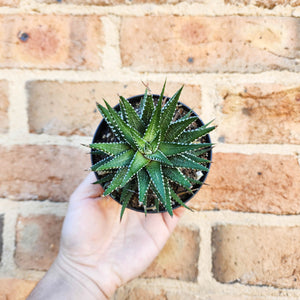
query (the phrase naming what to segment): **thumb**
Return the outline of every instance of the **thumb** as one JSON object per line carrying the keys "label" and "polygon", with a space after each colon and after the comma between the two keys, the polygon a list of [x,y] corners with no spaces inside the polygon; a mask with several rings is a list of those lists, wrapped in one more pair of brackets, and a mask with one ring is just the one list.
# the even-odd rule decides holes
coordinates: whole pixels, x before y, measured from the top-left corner
{"label": "thumb", "polygon": [[70,198],[70,202],[72,202],[77,201],[81,199],[92,198],[96,198],[100,197],[103,193],[104,190],[100,184],[92,184],[97,181],[95,174],[92,172],[88,174],[88,175],[81,183],[76,189],[73,193]]}

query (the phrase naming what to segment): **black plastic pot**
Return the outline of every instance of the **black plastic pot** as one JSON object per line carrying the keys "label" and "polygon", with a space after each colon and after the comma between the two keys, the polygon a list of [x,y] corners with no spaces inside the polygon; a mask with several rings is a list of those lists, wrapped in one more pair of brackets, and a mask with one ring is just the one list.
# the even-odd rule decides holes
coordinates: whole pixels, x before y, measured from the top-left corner
{"label": "black plastic pot", "polygon": [[[107,123],[104,119],[103,119],[98,126],[95,132],[92,143],[104,142],[102,137],[109,132],[112,134],[112,132]],[[139,104],[144,95],[137,95],[126,99],[134,106]],[[192,187],[197,189],[195,192],[182,202],[186,203],[191,199],[192,199],[197,192],[198,192],[202,185],[196,184]],[[192,111],[189,107],[182,103],[178,101],[177,109],[182,108],[187,112]],[[93,154],[93,151],[91,154],[91,161],[93,166],[96,163],[100,160],[99,156]],[[195,116],[199,119],[195,121],[199,127],[203,126],[204,124],[200,118],[193,110],[191,116]],[[132,207],[128,204],[127,208],[140,212],[144,212],[144,207],[141,206],[140,208]],[[211,139],[208,133],[207,135],[203,137],[203,143],[211,143]],[[202,171],[203,175],[199,180],[203,184],[206,179],[208,172]],[[158,212],[152,209],[147,209],[147,213],[161,213],[167,210],[163,209]],[[212,155],[212,150],[210,149],[207,153],[207,159],[211,161]],[[120,204],[120,202],[116,196],[110,195],[112,198]],[[119,104],[114,107],[115,110],[120,111],[120,106]],[[100,181],[100,175],[95,171],[96,178]],[[178,204],[171,207],[174,209],[181,206]],[[154,100],[159,98],[159,95],[153,95]],[[210,170],[210,163],[205,166]],[[167,101],[171,98],[165,97],[166,101]]]}

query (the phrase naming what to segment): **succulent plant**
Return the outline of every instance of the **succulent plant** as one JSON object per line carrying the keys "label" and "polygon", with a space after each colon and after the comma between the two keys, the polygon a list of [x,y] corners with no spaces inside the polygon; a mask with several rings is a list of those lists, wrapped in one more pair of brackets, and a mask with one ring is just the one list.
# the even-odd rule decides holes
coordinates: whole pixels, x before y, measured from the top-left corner
{"label": "succulent plant", "polygon": [[190,187],[194,184],[202,185],[199,180],[186,175],[186,170],[191,170],[208,172],[207,165],[211,162],[202,156],[211,149],[212,143],[201,143],[200,138],[213,130],[216,126],[207,126],[212,122],[195,129],[191,129],[198,117],[189,112],[177,119],[173,118],[183,86],[166,102],[164,97],[165,83],[157,102],[151,93],[146,90],[138,106],[134,107],[128,100],[120,95],[120,110],[113,109],[105,100],[106,108],[97,102],[97,107],[113,133],[109,142],[92,143],[88,145],[92,150],[92,155],[97,155],[101,158],[90,169],[100,175],[100,179],[95,183],[101,183],[105,190],[103,195],[108,195],[117,192],[120,197],[119,201],[122,205],[120,218],[122,218],[125,209],[134,195],[139,204],[144,207],[145,215],[150,205],[150,198],[157,213],[162,206],[172,216],[174,203],[188,208],[182,200],[176,193],[176,187],[180,186],[187,193],[194,194]]}

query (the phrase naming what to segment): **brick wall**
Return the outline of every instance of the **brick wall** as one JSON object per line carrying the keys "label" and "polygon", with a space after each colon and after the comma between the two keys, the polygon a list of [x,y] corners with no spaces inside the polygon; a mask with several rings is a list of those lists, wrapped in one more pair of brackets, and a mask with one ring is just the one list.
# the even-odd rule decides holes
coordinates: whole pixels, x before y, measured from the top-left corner
{"label": "brick wall", "polygon": [[70,193],[87,173],[86,169],[90,166],[89,158],[80,143],[89,143],[100,118],[95,109],[95,101],[104,97],[112,104],[117,103],[117,93],[127,96],[143,93],[143,81],[148,83],[154,92],[159,92],[164,78],[168,79],[167,94],[173,94],[183,83],[185,87],[181,100],[198,112],[205,122],[215,118],[218,128],[211,137],[217,144],[214,151],[212,167],[206,185],[189,204],[196,212],[187,212],[162,252],[148,269],[138,278],[119,289],[114,296],[115,300],[155,299],[182,300],[255,300],[300,299],[300,68],[299,61],[300,1],[270,0],[266,1],[204,0],[191,1],[173,0],[134,0],[130,1],[112,0],[0,0],[0,276],[0,299],[24,299],[51,264],[58,250],[60,231]]}

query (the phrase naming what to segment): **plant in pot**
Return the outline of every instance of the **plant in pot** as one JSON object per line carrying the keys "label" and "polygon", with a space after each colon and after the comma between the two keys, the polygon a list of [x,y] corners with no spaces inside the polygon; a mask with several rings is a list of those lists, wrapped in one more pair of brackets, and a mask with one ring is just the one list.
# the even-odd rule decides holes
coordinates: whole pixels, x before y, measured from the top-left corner
{"label": "plant in pot", "polygon": [[96,130],[92,144],[87,146],[92,149],[91,153],[92,165],[91,170],[95,172],[97,179],[97,183],[102,185],[104,189],[104,195],[109,195],[122,205],[120,216],[121,220],[126,207],[145,213],[149,212],[156,213],[166,211],[172,216],[174,208],[181,206],[188,208],[185,203],[200,189],[209,171],[212,145],[208,133],[216,128],[213,126],[209,126],[211,122],[205,125],[193,111],[178,101],[183,87],[182,87],[170,98],[164,97],[165,83],[160,95],[152,95],[147,88],[144,94],[126,99],[120,95],[120,103],[113,108],[104,100],[106,108],[97,102],[97,107],[104,118]]}

